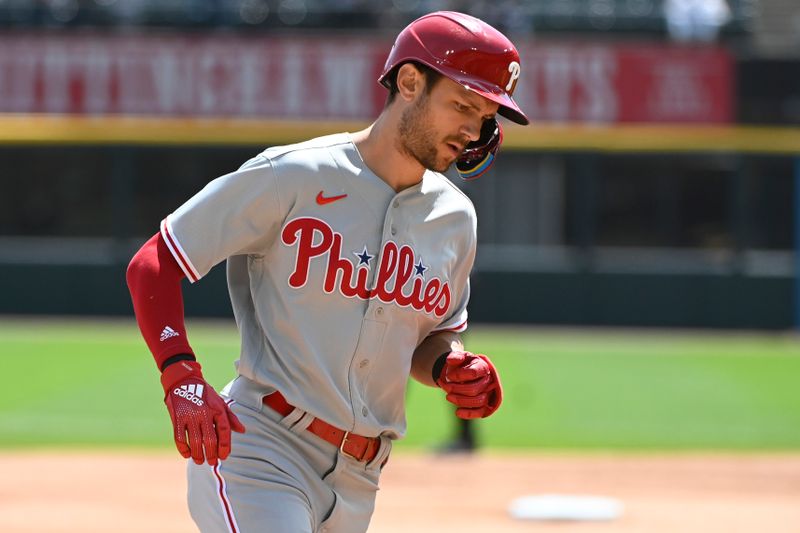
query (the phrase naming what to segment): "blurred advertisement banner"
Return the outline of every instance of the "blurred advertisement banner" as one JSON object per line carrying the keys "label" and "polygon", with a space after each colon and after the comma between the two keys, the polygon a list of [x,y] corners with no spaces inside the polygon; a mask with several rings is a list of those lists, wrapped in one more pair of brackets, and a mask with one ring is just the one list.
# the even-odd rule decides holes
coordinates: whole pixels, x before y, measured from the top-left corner
{"label": "blurred advertisement banner", "polygon": [[733,59],[724,49],[713,47],[690,47],[659,45],[533,45],[520,47],[523,69],[515,98],[532,120],[552,122],[584,122],[605,123],[628,122],[657,122],[724,123],[733,121]]}
{"label": "blurred advertisement banner", "polygon": [[[378,38],[293,37],[289,38],[241,38],[222,36],[127,36],[30,34],[0,37],[0,112],[23,113],[114,114],[368,120],[380,113],[387,91],[376,83],[390,44]],[[521,43],[522,73],[515,97],[532,120],[552,122],[671,122],[724,123],[733,120],[733,68],[730,54],[719,48],[691,47]]]}

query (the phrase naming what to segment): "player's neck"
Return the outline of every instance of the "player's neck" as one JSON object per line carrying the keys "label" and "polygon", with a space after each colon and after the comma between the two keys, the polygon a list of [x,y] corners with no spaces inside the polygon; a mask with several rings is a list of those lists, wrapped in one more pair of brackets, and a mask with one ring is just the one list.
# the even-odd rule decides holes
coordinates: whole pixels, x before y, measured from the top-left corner
{"label": "player's neck", "polygon": [[369,169],[397,192],[418,184],[422,179],[425,169],[415,160],[397,149],[396,128],[391,123],[391,119],[383,112],[374,123],[367,128],[352,134],[353,140],[364,162]]}

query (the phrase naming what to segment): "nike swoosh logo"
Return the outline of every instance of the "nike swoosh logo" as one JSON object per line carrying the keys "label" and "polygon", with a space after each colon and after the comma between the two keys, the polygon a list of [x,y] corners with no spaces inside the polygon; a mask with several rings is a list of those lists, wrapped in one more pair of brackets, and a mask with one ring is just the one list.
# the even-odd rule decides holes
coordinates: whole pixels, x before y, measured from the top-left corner
{"label": "nike swoosh logo", "polygon": [[323,191],[320,191],[316,197],[317,204],[322,205],[328,204],[347,197],[347,194],[337,195],[339,196],[333,196],[327,197],[323,195]]}

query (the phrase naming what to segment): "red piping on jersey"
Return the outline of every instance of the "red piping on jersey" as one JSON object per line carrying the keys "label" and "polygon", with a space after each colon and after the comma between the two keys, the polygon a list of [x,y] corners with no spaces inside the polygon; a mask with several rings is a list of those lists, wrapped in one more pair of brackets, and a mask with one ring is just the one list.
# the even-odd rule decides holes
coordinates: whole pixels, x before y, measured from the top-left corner
{"label": "red piping on jersey", "polygon": [[164,219],[161,224],[161,231],[171,252],[189,280],[193,283],[199,279],[195,274],[195,272],[190,262],[181,251],[181,249],[174,237],[170,232],[167,219]]}
{"label": "red piping on jersey", "polygon": [[226,516],[226,521],[230,532],[234,533],[238,533],[238,529],[225,489],[225,483],[219,471],[219,464],[213,466],[213,470],[218,484],[218,491],[223,509]]}
{"label": "red piping on jersey", "polygon": [[467,321],[465,320],[460,324],[456,326],[449,328],[444,329],[434,330],[431,334],[443,332],[460,332],[465,330],[467,325]]}

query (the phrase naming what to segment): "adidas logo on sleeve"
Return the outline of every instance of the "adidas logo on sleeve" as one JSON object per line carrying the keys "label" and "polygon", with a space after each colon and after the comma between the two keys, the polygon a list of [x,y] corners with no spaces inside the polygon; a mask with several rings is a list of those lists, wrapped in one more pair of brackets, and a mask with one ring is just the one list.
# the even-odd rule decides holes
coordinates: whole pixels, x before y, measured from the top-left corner
{"label": "adidas logo on sleeve", "polygon": [[162,342],[172,337],[175,337],[181,335],[169,326],[166,326],[162,331],[160,335],[160,341]]}
{"label": "adidas logo on sleeve", "polygon": [[204,388],[204,384],[189,384],[176,387],[172,393],[191,402],[200,407],[204,405],[202,398]]}

